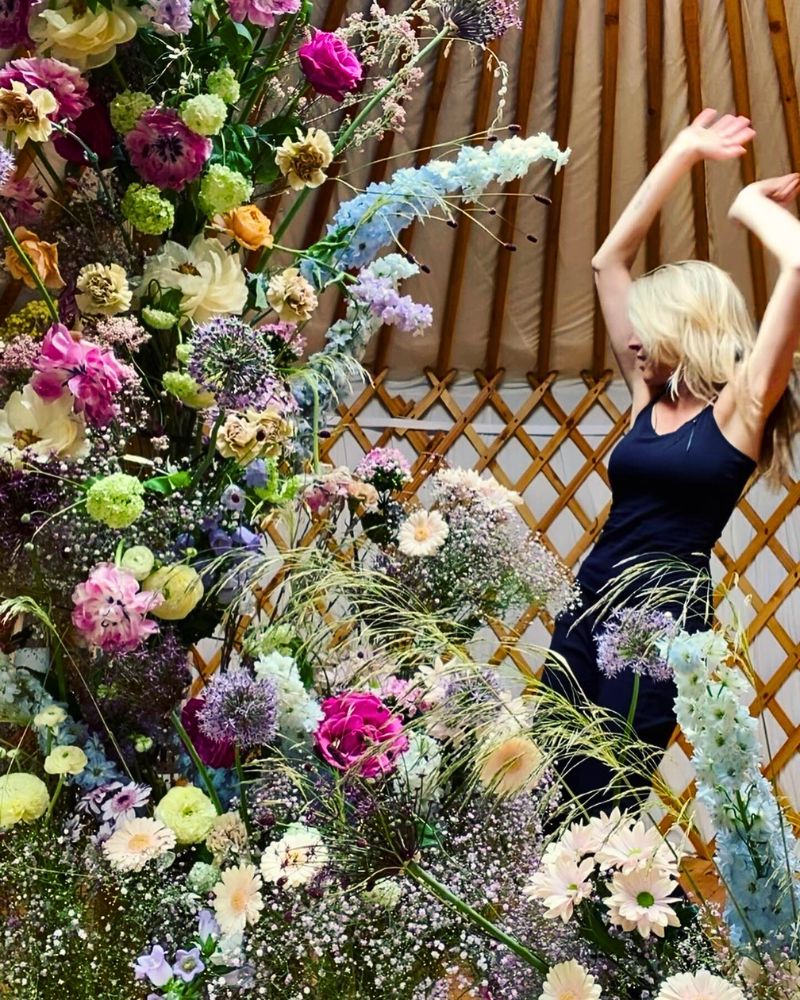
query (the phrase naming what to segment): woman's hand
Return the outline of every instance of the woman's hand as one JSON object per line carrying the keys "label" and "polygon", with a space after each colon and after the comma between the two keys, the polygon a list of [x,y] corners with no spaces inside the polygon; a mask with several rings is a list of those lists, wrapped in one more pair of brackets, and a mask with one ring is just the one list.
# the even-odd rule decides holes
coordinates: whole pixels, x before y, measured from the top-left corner
{"label": "woman's hand", "polygon": [[794,173],[760,180],[748,185],[740,191],[730,208],[728,214],[729,218],[737,222],[746,223],[749,216],[750,207],[759,201],[765,199],[783,207],[787,206],[797,198],[800,193],[800,173]]}
{"label": "woman's hand", "polygon": [[700,113],[691,124],[679,133],[673,144],[679,151],[687,153],[695,160],[725,160],[736,159],[745,153],[747,144],[753,139],[756,133],[747,117],[727,114],[717,118],[717,111],[708,107]]}

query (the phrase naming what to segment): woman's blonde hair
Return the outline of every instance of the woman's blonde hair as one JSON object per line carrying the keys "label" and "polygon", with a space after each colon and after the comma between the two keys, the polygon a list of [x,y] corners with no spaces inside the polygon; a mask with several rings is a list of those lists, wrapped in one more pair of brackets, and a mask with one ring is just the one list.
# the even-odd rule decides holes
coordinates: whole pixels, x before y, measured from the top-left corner
{"label": "woman's blonde hair", "polygon": [[[650,361],[672,368],[668,390],[675,396],[682,383],[694,396],[712,402],[724,385],[732,380],[753,349],[756,333],[743,296],[727,272],[710,262],[691,260],[664,264],[636,279],[631,288],[628,307],[629,317]],[[790,472],[793,464],[792,443],[800,423],[794,373],[792,381],[767,421],[757,468],[772,484],[777,484],[785,473]]]}

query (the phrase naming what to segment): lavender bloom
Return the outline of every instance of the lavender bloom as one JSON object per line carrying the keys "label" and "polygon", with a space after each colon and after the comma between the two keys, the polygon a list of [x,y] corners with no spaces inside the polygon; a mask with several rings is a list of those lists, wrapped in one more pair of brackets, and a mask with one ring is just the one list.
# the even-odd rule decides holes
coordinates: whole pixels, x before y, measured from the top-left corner
{"label": "lavender bloom", "polygon": [[207,909],[202,909],[198,915],[198,936],[203,943],[209,938],[218,939],[221,935],[221,930],[213,913]]}
{"label": "lavender bloom", "polygon": [[350,290],[351,296],[357,303],[366,307],[384,324],[397,326],[401,331],[418,335],[433,322],[433,314],[430,305],[416,303],[410,296],[400,295],[392,279],[387,277],[380,277],[368,272],[363,272]]}
{"label": "lavender bloom", "polygon": [[173,972],[165,956],[163,948],[159,945],[155,945],[149,954],[141,954],[134,965],[135,978],[138,980],[147,979],[155,986],[165,986],[173,977]]}
{"label": "lavender bloom", "polygon": [[214,394],[220,407],[238,410],[249,408],[260,409],[282,392],[274,368],[274,357],[262,333],[234,316],[220,316],[198,326],[192,340],[192,353],[187,366],[188,372],[201,387]]}
{"label": "lavender bloom", "polygon": [[266,487],[268,480],[267,465],[263,459],[257,459],[248,465],[245,474],[245,482],[248,487],[253,488],[261,488]]}
{"label": "lavender bloom", "polygon": [[4,148],[0,146],[0,188],[4,187],[6,183],[11,180],[16,166],[14,157],[12,153]]}
{"label": "lavender bloom", "polygon": [[675,636],[678,630],[677,623],[670,613],[660,611],[632,608],[620,608],[613,612],[602,631],[596,638],[598,653],[597,661],[599,669],[609,678],[629,669],[657,680],[666,680],[672,677],[672,671],[661,651],[661,642]]}
{"label": "lavender bloom", "polygon": [[173,966],[173,971],[177,977],[181,979],[185,982],[190,982],[202,973],[205,967],[200,955],[200,951],[198,947],[194,947],[190,951],[179,949],[176,954],[176,960]]}
{"label": "lavender bloom", "polygon": [[150,0],[143,9],[143,13],[151,18],[153,24],[158,34],[185,34],[190,31],[192,24],[190,0]]}
{"label": "lavender bloom", "polygon": [[220,499],[221,505],[228,510],[240,512],[244,509],[246,502],[246,497],[242,490],[235,484],[230,484],[223,492]]}
{"label": "lavender bloom", "polygon": [[270,678],[255,680],[246,670],[233,670],[225,673],[217,673],[207,688],[203,707],[198,713],[198,719],[201,730],[208,738],[217,741],[232,740],[245,750],[269,743],[275,737],[277,730],[277,710],[278,696],[274,681]]}
{"label": "lavender bloom", "polygon": [[441,7],[443,16],[453,24],[459,37],[471,42],[482,45],[501,37],[510,27],[519,27],[520,23],[517,0],[447,0]]}

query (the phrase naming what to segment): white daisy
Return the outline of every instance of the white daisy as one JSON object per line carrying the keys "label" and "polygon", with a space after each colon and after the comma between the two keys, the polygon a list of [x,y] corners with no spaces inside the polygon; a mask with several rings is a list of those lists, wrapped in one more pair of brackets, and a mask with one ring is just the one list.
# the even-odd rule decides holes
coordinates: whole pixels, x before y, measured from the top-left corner
{"label": "white daisy", "polygon": [[595,978],[591,975],[575,959],[552,966],[545,981],[543,991],[540,996],[539,1000],[600,1000],[602,991]]}
{"label": "white daisy", "polygon": [[175,846],[176,841],[175,834],[159,820],[151,818],[131,818],[122,823],[103,844],[102,848],[109,862],[114,868],[124,871],[139,871],[150,861],[160,857]]}
{"label": "white daisy", "polygon": [[662,985],[655,1000],[747,1000],[744,992],[739,988],[712,974],[705,970],[701,970],[696,973],[683,973],[668,978]]}
{"label": "white daisy", "polygon": [[572,918],[574,907],[591,894],[592,886],[589,879],[595,867],[593,859],[589,858],[581,862],[576,861],[565,855],[556,859],[554,863],[542,867],[533,877],[528,885],[523,888],[523,894],[530,898],[541,899],[546,909],[544,916],[551,919],[561,918],[565,924]]}
{"label": "white daisy", "polygon": [[652,933],[663,938],[666,926],[680,927],[680,922],[671,904],[677,901],[677,897],[671,895],[677,884],[658,870],[639,869],[626,874],[617,871],[611,883],[611,893],[605,900],[611,922],[620,926],[626,931],[636,930],[645,939]]}
{"label": "white daisy", "polygon": [[401,526],[398,533],[398,543],[400,551],[405,555],[427,557],[435,554],[444,543],[449,533],[449,526],[442,516],[436,511],[417,510],[412,513]]}
{"label": "white daisy", "polygon": [[296,888],[310,882],[328,862],[329,856],[327,848],[319,831],[300,824],[292,824],[281,839],[267,846],[261,860],[261,872],[266,882],[280,883],[288,888]]}
{"label": "white daisy", "polygon": [[597,851],[597,860],[603,870],[615,868],[626,874],[643,867],[657,867],[667,870],[674,870],[676,861],[674,854],[657,827],[648,828],[640,821],[633,824],[622,825],[611,834]]}
{"label": "white daisy", "polygon": [[264,904],[261,894],[262,880],[255,866],[251,864],[245,864],[224,871],[219,882],[212,889],[215,896],[213,903],[216,919],[224,935],[229,935],[244,931],[247,924],[255,924],[258,920]]}

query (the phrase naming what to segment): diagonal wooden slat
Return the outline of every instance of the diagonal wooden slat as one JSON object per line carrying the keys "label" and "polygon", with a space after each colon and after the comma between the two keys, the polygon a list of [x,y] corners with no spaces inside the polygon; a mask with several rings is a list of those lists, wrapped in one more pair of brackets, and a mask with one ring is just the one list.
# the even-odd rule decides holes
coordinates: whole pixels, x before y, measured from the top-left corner
{"label": "diagonal wooden slat", "polygon": [[778,79],[779,90],[782,104],[785,128],[793,171],[800,169],[800,112],[797,89],[793,68],[792,52],[784,0],[765,0],[773,55]]}

